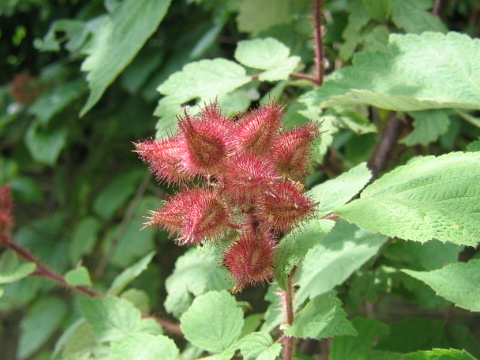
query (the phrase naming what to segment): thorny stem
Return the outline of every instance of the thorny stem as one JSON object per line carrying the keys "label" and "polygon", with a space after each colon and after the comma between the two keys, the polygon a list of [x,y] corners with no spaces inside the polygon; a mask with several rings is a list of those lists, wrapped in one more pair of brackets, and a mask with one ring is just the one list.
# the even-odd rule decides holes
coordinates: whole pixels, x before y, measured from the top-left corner
{"label": "thorny stem", "polygon": [[[293,303],[294,293],[293,280],[296,269],[296,266],[290,274],[287,279],[286,286],[286,290],[282,292],[282,295],[286,320],[286,324],[292,325],[294,317],[294,308]],[[294,349],[294,339],[295,338],[283,335],[283,360],[289,360],[293,359]]]}
{"label": "thorny stem", "polygon": [[122,237],[126,231],[133,217],[138,204],[142,198],[151,179],[152,174],[148,171],[137,190],[136,194],[130,203],[119,229],[116,234],[112,242],[112,244],[108,252],[104,257],[101,262],[98,266],[96,272],[96,276],[99,277],[102,275],[111,259]]}
{"label": "thorny stem", "polygon": [[[67,283],[64,277],[49,268],[27,250],[14,242],[6,235],[2,234],[0,237],[0,244],[13,251],[26,261],[36,263],[36,268],[32,276],[38,276],[47,278],[70,290],[82,293],[91,297],[104,297],[103,294],[84,286],[73,286]],[[142,314],[142,317],[147,317],[152,318],[166,331],[173,334],[182,335],[182,332],[179,325],[170,321],[146,314]]]}
{"label": "thorny stem", "polygon": [[434,7],[433,6],[432,14],[438,17],[440,12],[442,0],[435,0]]}
{"label": "thorny stem", "polygon": [[322,360],[327,360],[329,359],[330,343],[329,344],[330,340],[327,338],[325,338],[320,340],[320,344],[322,355]]}
{"label": "thorny stem", "polygon": [[316,68],[315,72],[316,78],[316,83],[319,87],[323,84],[324,64],[323,41],[321,25],[321,20],[322,0],[313,0],[314,6],[314,32],[315,54],[315,60]]}

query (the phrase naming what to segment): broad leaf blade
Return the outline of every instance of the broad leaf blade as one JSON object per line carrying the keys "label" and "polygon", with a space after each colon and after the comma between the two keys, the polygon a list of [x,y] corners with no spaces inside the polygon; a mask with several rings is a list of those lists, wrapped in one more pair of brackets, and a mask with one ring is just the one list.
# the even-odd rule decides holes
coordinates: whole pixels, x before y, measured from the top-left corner
{"label": "broad leaf blade", "polygon": [[285,335],[303,338],[312,338],[319,339],[343,335],[357,335],[356,330],[346,318],[346,314],[341,306],[341,302],[336,296],[334,292],[331,292],[312,299],[296,316],[292,325],[287,327],[285,331]]}
{"label": "broad leaf blade", "polygon": [[166,336],[161,335],[155,336],[148,334],[132,334],[122,339],[112,343],[110,356],[106,360],[126,360],[137,359],[160,360],[176,360],[179,352],[174,342]]}
{"label": "broad leaf blade", "polygon": [[90,286],[92,285],[89,273],[87,269],[82,266],[75,269],[68,271],[65,275],[65,279],[68,284],[72,286]]}
{"label": "broad leaf blade", "polygon": [[247,336],[240,341],[240,346],[241,352],[245,360],[275,360],[280,353],[282,348],[281,343],[273,343],[272,337],[268,333],[264,332],[256,332]]}
{"label": "broad leaf blade", "polygon": [[437,108],[453,108],[480,109],[480,101],[480,40],[470,38],[466,35],[452,32],[445,35],[438,33],[426,32],[421,35],[408,34],[404,35],[390,35],[388,52],[361,53],[355,56],[352,67],[347,67],[333,73],[323,86],[304,95],[301,100],[310,107],[323,107],[335,104],[354,104],[361,103],[396,111],[413,111]]}
{"label": "broad leaf blade", "polygon": [[480,154],[455,152],[437,157],[431,156],[417,159],[386,174],[365,189],[359,199],[335,209],[336,214],[351,222],[375,232],[380,232],[388,236],[424,242],[435,238],[443,242],[447,241],[460,245],[477,245],[480,225]]}
{"label": "broad leaf blade", "polygon": [[404,355],[402,360],[477,360],[465,350],[449,349],[434,349],[430,351],[421,351]]}
{"label": "broad leaf blade", "polygon": [[182,332],[184,333],[186,339],[196,346],[207,351],[218,353],[222,352],[234,344],[240,335],[244,323],[242,310],[237,305],[234,297],[225,291],[219,292],[215,291],[211,291],[195,299],[190,307],[182,316],[180,320]]}
{"label": "broad leaf blade", "polygon": [[402,271],[419,280],[423,281],[428,285],[439,295],[452,302],[459,307],[472,311],[480,312],[480,259],[476,259],[465,263],[456,263],[450,264],[440,269],[427,272],[416,271],[404,269]]}
{"label": "broad leaf blade", "polygon": [[80,116],[85,115],[99,100],[107,88],[125,67],[130,63],[146,41],[157,28],[164,17],[170,4],[171,0],[125,0],[118,5],[96,34],[93,40],[93,45],[89,55],[82,64],[82,70],[89,72],[87,78],[91,92],[87,101],[81,111]]}
{"label": "broad leaf blade", "polygon": [[380,248],[388,238],[378,234],[373,234],[365,230],[344,222],[339,222],[324,240],[308,252],[301,266],[298,281],[300,288],[297,294],[297,298],[300,303],[306,300],[328,292],[338,285],[342,283],[357,269],[377,253]]}
{"label": "broad leaf blade", "polygon": [[151,252],[128,268],[123,271],[120,275],[115,278],[110,288],[106,294],[114,296],[119,294],[130,282],[141,274],[148,266],[156,252]]}
{"label": "broad leaf blade", "polygon": [[422,145],[426,145],[431,142],[438,140],[439,136],[446,133],[450,124],[449,118],[446,110],[428,110],[426,111],[409,113],[414,119],[413,125],[415,129],[399,141],[407,146]]}
{"label": "broad leaf blade", "polygon": [[334,208],[344,204],[358,194],[368,182],[371,178],[372,175],[365,163],[361,163],[347,172],[334,179],[325,182],[312,188],[309,192],[313,200],[319,202],[318,208],[320,209],[318,216],[323,217],[331,213]]}

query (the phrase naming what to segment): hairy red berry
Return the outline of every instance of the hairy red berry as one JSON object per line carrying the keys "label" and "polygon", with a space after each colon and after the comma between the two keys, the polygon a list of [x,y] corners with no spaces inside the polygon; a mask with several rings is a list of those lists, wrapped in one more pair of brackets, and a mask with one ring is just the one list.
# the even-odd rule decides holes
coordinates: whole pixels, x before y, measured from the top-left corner
{"label": "hairy red berry", "polygon": [[310,157],[312,142],[319,134],[316,126],[312,122],[302,127],[297,128],[289,132],[282,133],[276,138],[272,148],[272,159],[275,163],[278,172],[291,178],[294,180],[301,180],[308,172],[308,161]]}
{"label": "hairy red berry", "polygon": [[149,163],[151,172],[155,174],[158,181],[165,182],[170,185],[190,180],[193,178],[193,174],[189,173],[184,161],[186,146],[185,141],[179,137],[174,137],[170,139],[162,141],[155,141],[151,140],[138,143],[135,143],[136,150],[144,162]]}
{"label": "hairy red berry", "polygon": [[273,164],[266,159],[252,154],[243,154],[232,157],[226,165],[223,179],[225,190],[232,195],[235,200],[240,201],[250,201],[261,194],[268,185],[275,181],[278,177],[275,171]]}
{"label": "hairy red berry", "polygon": [[270,280],[273,276],[273,267],[275,255],[275,250],[276,244],[271,235],[267,233],[263,234],[250,232],[245,234],[229,248],[224,257],[224,264],[230,271],[237,283],[236,291],[241,291],[245,286],[258,284]]}
{"label": "hairy red berry", "polygon": [[294,185],[286,181],[271,186],[258,200],[258,215],[264,225],[283,231],[289,231],[295,225],[306,218],[313,210],[315,203],[302,194]]}
{"label": "hairy red berry", "polygon": [[179,193],[171,198],[165,205],[163,209],[157,210],[146,224],[148,226],[162,227],[170,232],[170,234],[176,233],[180,235],[177,241],[183,244],[196,244],[207,239],[217,238],[227,229],[229,217],[226,207],[212,191],[205,189],[195,188],[188,191]]}
{"label": "hairy red berry", "polygon": [[209,175],[214,174],[220,170],[223,162],[227,155],[228,151],[225,134],[225,127],[220,126],[215,122],[200,118],[192,118],[187,115],[179,121],[180,134],[185,140],[187,147],[185,154],[186,167],[193,172],[204,175]]}
{"label": "hairy red berry", "polygon": [[283,109],[281,106],[274,103],[268,103],[270,104],[248,113],[241,118],[236,133],[237,152],[245,151],[260,155],[264,155],[270,148],[276,133],[279,129],[283,113]]}

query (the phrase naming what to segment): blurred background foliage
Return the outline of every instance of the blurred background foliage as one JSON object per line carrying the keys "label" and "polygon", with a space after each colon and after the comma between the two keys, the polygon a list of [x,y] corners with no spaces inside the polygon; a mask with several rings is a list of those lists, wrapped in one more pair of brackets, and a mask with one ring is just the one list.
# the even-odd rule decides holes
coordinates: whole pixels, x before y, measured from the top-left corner
{"label": "blurred background foliage", "polygon": [[[0,0],[0,183],[10,183],[15,200],[15,241],[27,248],[53,269],[63,274],[81,264],[89,269],[95,288],[104,291],[118,273],[151,251],[156,250],[155,262],[133,284],[146,293],[154,313],[165,314],[162,305],[166,297],[165,278],[172,273],[175,261],[186,249],[168,240],[165,232],[140,229],[148,209],[154,209],[171,189],[157,184],[133,151],[132,142],[155,135],[158,118],[153,115],[161,95],[156,89],[172,74],[193,61],[218,57],[232,59],[238,42],[245,39],[273,37],[288,46],[292,55],[300,56],[302,68],[308,72],[313,66],[311,15],[311,0],[178,0],[172,2],[161,24],[119,74],[94,106],[79,117],[89,95],[89,87],[81,67],[86,55],[91,53],[93,35],[121,2],[116,0]],[[327,73],[349,64],[355,52],[385,48],[389,33],[456,30],[474,37],[479,35],[480,2],[474,0],[442,0],[438,18],[430,13],[437,1],[397,0],[388,2],[394,7],[381,11],[374,1],[327,0],[325,4],[324,41]],[[78,317],[75,296],[41,278],[27,278],[6,287],[0,302],[0,359],[45,359],[59,333]],[[405,314],[425,314],[421,308],[435,308],[441,300],[419,282],[404,275],[388,276],[392,268],[419,264],[410,255],[418,244],[391,242],[375,260],[381,264],[373,270],[361,269],[340,290],[350,311],[357,312],[363,299],[376,302],[382,292],[397,294],[388,304],[390,321],[402,319]],[[355,164],[371,159],[379,140],[378,130],[389,113],[361,107],[354,113],[336,114],[338,125],[328,136],[334,137],[319,159],[325,157],[323,165],[317,164],[309,181],[310,186],[341,173]],[[298,80],[275,82],[253,81],[241,89],[243,95],[232,100],[231,111],[243,111],[270,97],[287,104],[287,123],[299,123],[297,98],[313,86],[307,82]],[[480,134],[476,118],[466,123],[453,113],[449,120],[449,131],[444,131],[427,144],[414,143],[396,150],[393,163],[401,163],[413,155],[461,150]],[[246,290],[240,297],[253,303],[258,311],[267,308],[263,299],[266,287]],[[478,322],[461,313],[463,323],[479,333]],[[480,356],[480,346],[466,332],[472,355]],[[39,341],[31,323],[46,327]],[[434,317],[439,314],[433,309],[426,315]],[[374,284],[376,289],[366,289],[365,284]],[[398,310],[392,316],[391,307]]]}

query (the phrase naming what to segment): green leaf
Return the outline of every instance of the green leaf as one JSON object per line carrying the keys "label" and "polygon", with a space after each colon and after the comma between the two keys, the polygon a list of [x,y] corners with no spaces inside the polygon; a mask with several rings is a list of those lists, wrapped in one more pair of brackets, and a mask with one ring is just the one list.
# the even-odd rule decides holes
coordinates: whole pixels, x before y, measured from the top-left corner
{"label": "green leaf", "polygon": [[92,327],[97,336],[98,341],[114,341],[122,339],[128,335],[140,332],[156,335],[162,332],[157,326],[152,326],[151,319],[142,319],[140,311],[133,306],[128,300],[111,297],[105,298],[96,298],[82,299],[79,304],[80,309],[84,315],[85,319]]}
{"label": "green leaf", "polygon": [[111,352],[107,360],[129,360],[133,359],[158,360],[176,360],[179,352],[173,340],[163,335],[155,336],[148,334],[131,334],[122,339],[113,342],[111,346]]}
{"label": "green leaf", "polygon": [[349,13],[348,20],[348,24],[342,34],[342,37],[346,40],[339,46],[339,54],[341,59],[345,60],[349,60],[355,51],[356,48],[365,35],[363,29],[370,21],[370,16],[365,7],[362,0],[351,0],[348,4],[348,9]]}
{"label": "green leaf", "polygon": [[95,334],[89,324],[82,318],[75,322],[67,328],[56,342],[52,358],[52,360],[56,360],[60,358],[57,355],[61,353],[62,358],[68,358],[68,356],[84,349],[92,348],[96,345]]}
{"label": "green leaf", "polygon": [[343,335],[357,335],[356,330],[346,318],[346,314],[343,310],[341,301],[337,298],[334,292],[330,292],[314,298],[297,314],[291,326],[286,326],[285,335],[290,336],[304,338],[312,338],[319,339]]}
{"label": "green leaf", "polygon": [[467,145],[467,150],[470,151],[480,151],[480,139],[478,139],[474,141]]}
{"label": "green leaf", "polygon": [[289,0],[265,0],[261,1],[253,0],[246,0],[240,3],[239,12],[237,18],[237,23],[239,31],[244,32],[250,32],[253,36],[264,30],[268,29],[276,25],[285,24],[289,23],[293,21],[293,17],[290,9]]}
{"label": "green leaf", "polygon": [[431,351],[421,351],[414,353],[409,354],[405,354],[402,358],[402,360],[476,360],[474,357],[464,350],[450,349],[434,349]]}
{"label": "green leaf", "polygon": [[107,292],[107,295],[115,296],[122,292],[125,287],[133,280],[141,274],[146,269],[153,258],[156,252],[151,252],[128,268],[115,278],[110,288]]}
{"label": "green leaf", "polygon": [[63,127],[61,128],[45,130],[40,128],[39,122],[35,121],[30,126],[27,131],[25,139],[25,143],[33,159],[44,164],[54,166],[60,153],[66,144],[68,133],[67,128]]}
{"label": "green leaf", "polygon": [[105,188],[102,191],[94,200],[93,207],[94,212],[102,218],[106,220],[110,219],[135,191],[141,179],[145,174],[144,170],[136,169],[122,175],[115,177],[113,181]]}
{"label": "green leaf", "polygon": [[157,90],[165,96],[161,99],[155,111],[155,116],[163,117],[157,125],[162,128],[161,134],[166,135],[177,124],[177,120],[176,116],[183,113],[181,105],[192,100],[197,99],[199,104],[208,104],[228,93],[251,81],[251,77],[246,75],[245,69],[236,63],[225,59],[215,59],[213,60],[203,60],[185,65],[182,70],[171,75]]}
{"label": "green leaf", "polygon": [[421,145],[426,145],[431,142],[437,141],[439,137],[447,132],[450,123],[448,115],[445,110],[428,110],[426,111],[409,113],[414,119],[413,125],[415,129],[409,134],[400,140],[400,142],[408,146]]}
{"label": "green leaf", "polygon": [[228,272],[219,266],[218,257],[213,248],[192,248],[183,255],[178,258],[175,264],[175,269],[172,275],[167,278],[165,285],[168,294],[164,305],[167,311],[178,317],[186,310],[191,303],[193,296],[198,296],[210,290],[230,290],[232,285],[227,279]]}
{"label": "green leaf", "polygon": [[289,76],[295,69],[298,65],[301,59],[297,56],[290,56],[290,49],[280,42],[272,38],[258,39],[239,41],[235,53],[235,59],[245,66],[266,71],[259,75],[259,81],[270,81],[287,80]]}
{"label": "green leaf", "polygon": [[386,174],[363,191],[359,199],[335,209],[336,214],[351,222],[375,232],[380,232],[389,236],[424,242],[435,238],[443,242],[447,241],[460,245],[477,245],[480,228],[480,165],[480,154],[455,152],[437,157],[431,156],[417,159]]}
{"label": "green leaf", "polygon": [[21,333],[17,353],[18,359],[24,359],[30,356],[44,344],[53,334],[59,326],[63,318],[66,314],[67,308],[64,302],[58,298],[46,297],[37,301],[29,309],[27,315],[20,321]]}
{"label": "green leaf", "polygon": [[304,260],[301,265],[298,280],[300,288],[297,294],[297,298],[300,303],[306,300],[328,292],[338,285],[342,283],[357,269],[377,253],[380,247],[386,242],[387,237],[377,234],[373,234],[368,231],[344,222],[338,222],[326,238],[307,253]]}
{"label": "green leaf", "polygon": [[255,314],[252,314],[248,316],[244,319],[244,325],[241,332],[240,338],[242,338],[245,336],[250,334],[258,328],[261,324],[264,317],[264,313],[259,313]]}
{"label": "green leaf", "polygon": [[180,318],[181,327],[186,339],[190,341],[193,345],[210,352],[219,353],[227,349],[234,344],[239,337],[243,326],[243,312],[237,305],[234,297],[225,291],[220,292],[212,291],[196,298],[190,307]]}
{"label": "green leaf", "polygon": [[330,349],[329,360],[342,360],[349,359],[353,360],[368,359],[374,346],[379,338],[383,338],[387,336],[389,332],[388,326],[376,320],[358,317],[351,320],[351,322],[359,336],[338,336],[334,338]]}
{"label": "green leaf", "polygon": [[92,285],[88,270],[84,267],[82,266],[75,269],[68,271],[65,275],[65,279],[68,284],[72,286],[90,286]]}
{"label": "green leaf", "polygon": [[282,289],[286,290],[286,282],[289,275],[293,268],[300,263],[310,249],[320,242],[331,230],[336,222],[329,220],[321,220],[313,219],[304,224],[300,227],[291,232],[282,238],[276,249],[276,259],[274,272],[275,278]]}
{"label": "green leaf", "polygon": [[423,281],[428,285],[439,295],[452,302],[456,305],[467,310],[480,312],[480,259],[475,259],[465,263],[456,263],[450,264],[440,269],[427,272],[416,271],[404,269],[402,271],[419,280]]}
{"label": "green leaf", "polygon": [[275,360],[280,353],[282,348],[281,343],[273,343],[273,340],[269,333],[263,332],[255,332],[243,338],[240,342],[240,346],[241,352],[245,360]]}
{"label": "green leaf", "polygon": [[381,22],[385,22],[389,18],[391,13],[394,0],[363,0],[363,5],[364,3],[365,8],[371,17],[375,20]]}
{"label": "green leaf", "polygon": [[53,22],[43,39],[43,44],[39,51],[53,51],[57,52],[61,49],[60,44],[62,40],[56,38],[56,33],[61,32],[65,34],[65,37],[69,39],[65,44],[65,48],[69,51],[72,52],[80,49],[81,45],[85,42],[90,31],[83,21],[66,19],[62,19]]}
{"label": "green leaf", "polygon": [[92,42],[89,55],[82,64],[82,70],[89,72],[87,78],[91,92],[87,102],[82,109],[80,115],[85,115],[99,100],[107,88],[127,65],[131,62],[140,49],[157,28],[163,19],[172,0],[126,0],[121,2],[109,16],[95,35]]}
{"label": "green leaf", "polygon": [[121,297],[123,299],[125,299],[132,303],[135,307],[143,313],[150,313],[150,300],[148,295],[145,291],[136,289],[132,288],[122,292]]}
{"label": "green leaf", "polygon": [[308,106],[316,108],[342,104],[356,104],[360,103],[396,111],[412,111],[442,108],[480,109],[480,89],[477,85],[480,81],[480,41],[458,33],[452,32],[445,34],[426,32],[421,35],[408,34],[404,35],[392,34],[389,38],[389,51],[357,54],[353,60],[353,65],[334,72],[322,86],[302,96],[300,100]]}
{"label": "green leaf", "polygon": [[28,111],[36,117],[42,125],[46,126],[51,118],[62,110],[69,104],[80,97],[85,93],[86,89],[85,83],[83,79],[64,83],[56,87],[52,90],[46,93],[38,99],[29,107]]}
{"label": "green leaf", "polygon": [[72,264],[76,263],[85,255],[90,253],[93,249],[97,240],[98,234],[101,228],[102,224],[95,217],[89,216],[77,222],[73,232],[72,239],[69,244],[68,252],[68,256]]}
{"label": "green leaf", "polygon": [[371,179],[372,175],[365,163],[361,163],[353,168],[334,179],[325,182],[312,188],[308,193],[313,200],[319,203],[318,207],[319,209],[318,216],[323,217],[332,213],[332,210],[336,207],[344,204],[347,202],[360,192]]}
{"label": "green leaf", "polygon": [[32,262],[23,263],[19,263],[18,258],[15,252],[6,250],[2,255],[0,259],[0,284],[12,283],[26,277],[34,272],[36,268],[36,264]]}
{"label": "green leaf", "polygon": [[425,31],[431,31],[446,32],[448,29],[439,18],[430,13],[430,12],[426,10],[431,8],[434,2],[430,0],[393,0],[392,13],[392,21],[399,27],[410,33],[421,33]]}

